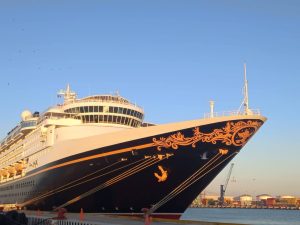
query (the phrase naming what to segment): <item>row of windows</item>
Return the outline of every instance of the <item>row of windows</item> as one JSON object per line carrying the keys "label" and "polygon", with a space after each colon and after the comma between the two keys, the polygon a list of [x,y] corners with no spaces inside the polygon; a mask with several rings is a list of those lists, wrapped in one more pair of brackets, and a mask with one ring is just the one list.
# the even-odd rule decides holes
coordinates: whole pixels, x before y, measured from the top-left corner
{"label": "row of windows", "polygon": [[10,197],[21,196],[29,196],[33,194],[38,193],[37,191],[33,191],[29,192],[22,192],[14,193],[4,194],[0,195],[0,198]]}
{"label": "row of windows", "polygon": [[0,191],[12,190],[13,189],[13,185],[9,185],[11,186],[8,186],[0,188]]}
{"label": "row of windows", "polygon": [[86,115],[82,116],[74,117],[83,121],[83,123],[109,123],[120,124],[129,126],[134,127],[139,127],[141,124],[141,122],[137,120],[130,118],[121,116],[103,115]]}
{"label": "row of windows", "polygon": [[34,186],[34,182],[32,179],[31,181],[23,182],[15,185],[15,188],[22,188],[28,186]]}
{"label": "row of windows", "polygon": [[21,144],[20,143],[21,140],[20,140],[17,142],[6,151],[1,152],[0,157],[0,167],[5,167],[7,162],[8,162],[10,158],[11,160],[15,161],[15,159],[18,155],[22,153],[22,149],[23,145]]}
{"label": "row of windows", "polygon": [[[29,181],[24,182],[16,184],[15,185],[15,187],[16,189],[21,188],[28,186],[34,186],[34,180]],[[13,190],[14,188],[14,186],[13,185],[9,185],[11,186],[8,186],[0,188],[0,192],[1,191]]]}
{"label": "row of windows", "polygon": [[143,114],[137,111],[130,109],[120,107],[106,106],[82,106],[84,107],[79,107],[71,108],[64,111],[67,113],[95,113],[93,112],[115,113],[133,116],[138,118],[141,119],[143,118]]}

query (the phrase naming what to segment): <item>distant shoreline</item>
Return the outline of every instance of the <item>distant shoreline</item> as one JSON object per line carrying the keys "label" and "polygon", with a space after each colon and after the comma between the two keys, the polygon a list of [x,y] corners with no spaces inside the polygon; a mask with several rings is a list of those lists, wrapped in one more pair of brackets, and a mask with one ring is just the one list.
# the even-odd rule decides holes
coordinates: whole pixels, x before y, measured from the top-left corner
{"label": "distant shoreline", "polygon": [[222,206],[224,207],[218,206],[193,206],[188,208],[203,208],[220,209],[264,209],[281,210],[300,210],[300,207],[282,207],[276,206],[272,207],[262,206]]}

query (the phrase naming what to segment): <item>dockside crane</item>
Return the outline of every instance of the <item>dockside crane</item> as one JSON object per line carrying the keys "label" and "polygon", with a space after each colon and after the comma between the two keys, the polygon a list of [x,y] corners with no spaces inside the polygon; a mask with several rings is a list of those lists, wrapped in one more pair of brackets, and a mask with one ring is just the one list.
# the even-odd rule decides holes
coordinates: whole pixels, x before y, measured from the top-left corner
{"label": "dockside crane", "polygon": [[230,178],[234,164],[235,163],[232,163],[229,170],[226,180],[224,185],[220,185],[220,196],[219,203],[222,207],[224,204],[224,198],[225,194]]}

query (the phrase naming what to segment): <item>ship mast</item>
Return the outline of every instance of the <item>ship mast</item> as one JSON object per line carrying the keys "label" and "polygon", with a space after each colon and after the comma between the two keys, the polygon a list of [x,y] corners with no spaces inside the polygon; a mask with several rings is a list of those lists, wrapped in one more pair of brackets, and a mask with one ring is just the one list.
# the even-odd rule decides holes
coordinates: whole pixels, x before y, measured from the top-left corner
{"label": "ship mast", "polygon": [[246,63],[244,63],[244,102],[243,100],[244,104],[244,111],[247,116],[251,111],[249,109],[249,105],[248,90],[248,82],[246,74]]}
{"label": "ship mast", "polygon": [[250,108],[249,107],[248,87],[248,82],[246,74],[246,63],[244,63],[244,83],[243,92],[244,98],[241,105],[240,106],[238,112],[240,112],[243,105],[244,107],[244,109],[242,113],[245,115],[251,115],[253,114]]}

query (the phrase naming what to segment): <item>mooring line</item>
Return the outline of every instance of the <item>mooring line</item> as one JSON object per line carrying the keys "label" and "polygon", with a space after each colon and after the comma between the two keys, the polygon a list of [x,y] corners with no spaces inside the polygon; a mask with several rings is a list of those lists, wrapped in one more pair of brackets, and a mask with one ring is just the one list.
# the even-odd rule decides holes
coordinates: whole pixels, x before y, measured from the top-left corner
{"label": "mooring line", "polygon": [[218,153],[207,162],[200,168],[189,177],[186,179],[179,185],[174,189],[166,196],[154,205],[154,206],[158,206],[161,202],[162,201],[163,201],[167,198],[171,196],[179,190],[180,190],[182,186],[186,185],[186,183],[190,182],[190,180],[194,179],[195,176],[197,176],[197,174],[202,172],[204,170],[211,164],[213,163],[221,157],[222,156]]}
{"label": "mooring line", "polygon": [[[188,184],[183,187],[178,191],[177,192],[170,195],[173,191],[168,195],[163,198],[162,200],[157,203],[151,208],[150,209],[149,213],[152,213],[160,207],[172,199],[180,193],[196,182],[212,170],[214,169],[229,158],[237,154],[238,153],[233,153],[224,159],[219,163],[214,166],[202,175],[200,177],[196,178]],[[201,173],[197,174],[200,175]],[[215,160],[216,161],[219,159]]]}
{"label": "mooring line", "polygon": [[[72,184],[85,178],[95,174],[104,170],[121,162],[121,161],[116,162],[111,165],[110,165],[92,173],[80,178],[62,186],[48,192],[27,201],[21,204],[18,205],[21,207],[26,206],[26,205],[41,199],[48,197],[52,195],[79,185],[104,176],[119,170],[125,168],[129,166],[137,163],[145,159],[142,159],[137,161],[120,167],[103,174],[100,175],[81,182],[73,185],[70,184]],[[71,185],[72,186],[67,186],[70,185]]]}
{"label": "mooring line", "polygon": [[96,187],[74,198],[63,204],[56,208],[58,208],[65,207],[78,201],[90,195],[111,185],[119,181],[123,180],[128,177],[141,171],[167,158],[165,157],[161,158],[163,159],[154,158],[156,159],[151,158],[146,162],[136,166],[121,174]]}

